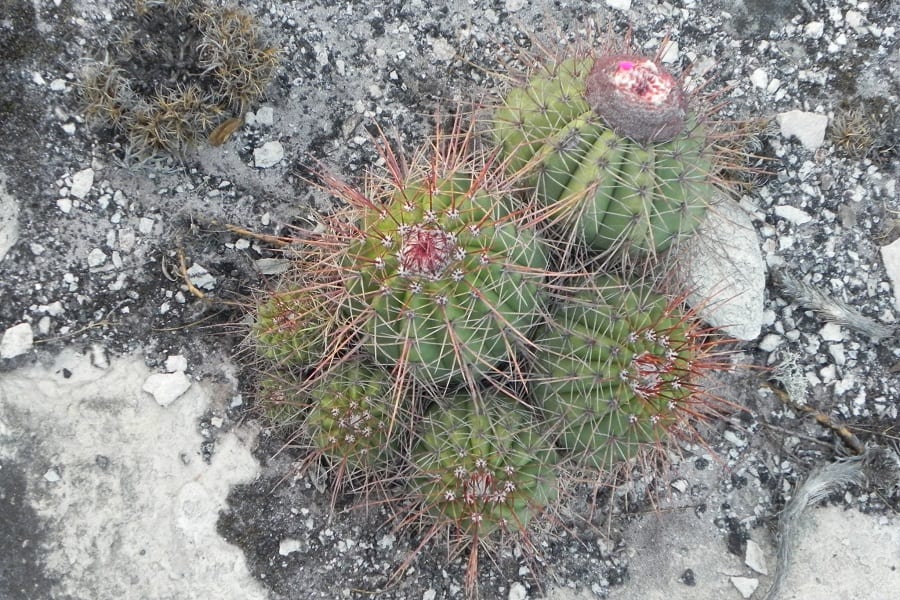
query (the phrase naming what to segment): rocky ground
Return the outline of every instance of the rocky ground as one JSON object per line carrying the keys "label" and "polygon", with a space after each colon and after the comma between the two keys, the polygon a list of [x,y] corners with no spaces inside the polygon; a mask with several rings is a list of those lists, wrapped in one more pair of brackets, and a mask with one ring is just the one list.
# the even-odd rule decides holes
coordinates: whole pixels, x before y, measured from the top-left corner
{"label": "rocky ground", "polygon": [[[537,558],[509,545],[483,561],[480,585],[484,598],[721,598],[762,597],[772,578],[779,513],[811,468],[833,462],[848,446],[833,428],[822,426],[765,384],[776,374],[789,394],[863,442],[889,447],[899,440],[900,352],[895,331],[900,313],[900,110],[900,6],[890,1],[776,0],[548,2],[527,0],[339,3],[255,0],[247,5],[282,56],[282,65],[251,120],[219,147],[199,147],[181,160],[128,167],[119,136],[86,124],[77,93],[77,74],[88,59],[102,54],[116,27],[133,13],[130,2],[0,0],[0,335],[0,550],[0,598],[461,598],[463,560],[448,561],[441,544],[423,551],[396,583],[387,581],[418,543],[414,532],[385,530],[382,510],[344,511],[351,499],[339,499],[335,515],[313,479],[293,476],[294,453],[279,452],[284,440],[254,420],[251,374],[241,361],[243,306],[274,277],[280,255],[262,241],[233,234],[226,223],[261,234],[285,234],[334,202],[305,182],[317,162],[351,179],[378,160],[372,138],[379,128],[409,148],[423,140],[436,110],[494,96],[522,50],[584,42],[592,32],[622,36],[630,30],[636,47],[654,54],[667,35],[673,42],[662,56],[673,71],[689,66],[723,93],[722,119],[761,119],[749,147],[763,171],[746,177],[734,197],[756,234],[766,271],[756,322],[741,323],[751,339],[735,346],[735,363],[746,366],[716,383],[716,390],[737,408],[709,432],[709,446],[686,446],[665,476],[639,476],[614,494],[581,489],[536,538]],[[817,598],[848,593],[874,600],[900,597],[900,496],[896,487],[874,481],[840,490],[805,522],[785,598]]]}

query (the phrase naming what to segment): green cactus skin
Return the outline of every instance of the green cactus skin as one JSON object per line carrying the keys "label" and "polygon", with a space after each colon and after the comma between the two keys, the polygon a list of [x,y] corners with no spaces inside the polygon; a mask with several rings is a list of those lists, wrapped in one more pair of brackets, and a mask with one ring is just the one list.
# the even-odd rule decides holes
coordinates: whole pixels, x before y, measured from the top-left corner
{"label": "green cactus skin", "polygon": [[306,432],[313,448],[333,463],[339,465],[344,473],[351,477],[374,473],[387,466],[396,455],[401,427],[393,422],[397,415],[395,409],[394,391],[388,375],[383,371],[355,359],[351,359],[336,365],[322,375],[309,392],[309,411],[306,423]]}
{"label": "green cactus skin", "polygon": [[410,481],[415,496],[421,498],[427,516],[441,523],[451,524],[467,539],[483,539],[498,529],[516,532],[524,531],[530,521],[558,497],[555,473],[556,453],[551,442],[542,438],[530,416],[523,407],[502,396],[487,397],[477,404],[466,392],[445,402],[449,409],[435,404],[422,422],[422,433],[413,450],[412,459],[413,471]]}
{"label": "green cactus skin", "polygon": [[[662,252],[698,225],[715,193],[711,177],[715,161],[703,127],[696,124],[696,117],[687,114],[685,129],[668,141],[640,142],[616,132],[588,103],[586,86],[595,58],[573,58],[546,67],[524,86],[511,90],[495,115],[495,134],[510,172],[525,175],[547,217],[559,226],[567,240],[583,244],[598,252],[623,249],[643,254]],[[627,116],[640,121],[640,111]]]}
{"label": "green cactus skin", "polygon": [[703,341],[703,332],[692,316],[642,285],[620,282],[610,277],[601,277],[594,287],[582,290],[561,302],[549,324],[537,334],[542,350],[536,355],[533,393],[561,431],[559,442],[581,467],[606,471],[638,454],[641,449],[665,445],[672,435],[686,424],[687,419],[703,412],[697,405],[705,400],[695,384],[697,372],[721,366],[709,359],[710,342]]}
{"label": "green cactus skin", "polygon": [[302,287],[274,293],[257,307],[255,318],[251,333],[256,345],[257,353],[264,358],[279,364],[309,367],[317,364],[324,358],[340,321],[332,308],[320,291],[314,287]]}
{"label": "green cactus skin", "polygon": [[540,319],[542,312],[541,282],[547,266],[546,249],[534,230],[518,226],[511,205],[511,197],[482,187],[482,173],[451,172],[442,178],[421,177],[389,183],[383,202],[372,202],[365,208],[356,239],[350,245],[344,259],[348,313],[366,334],[363,343],[380,364],[399,365],[425,384],[476,380],[501,362],[514,359],[514,352]]}
{"label": "green cactus skin", "polygon": [[263,415],[270,424],[277,428],[296,426],[302,422],[305,409],[308,403],[306,397],[299,391],[301,384],[299,380],[290,373],[273,373],[262,376],[258,384],[257,399]]}

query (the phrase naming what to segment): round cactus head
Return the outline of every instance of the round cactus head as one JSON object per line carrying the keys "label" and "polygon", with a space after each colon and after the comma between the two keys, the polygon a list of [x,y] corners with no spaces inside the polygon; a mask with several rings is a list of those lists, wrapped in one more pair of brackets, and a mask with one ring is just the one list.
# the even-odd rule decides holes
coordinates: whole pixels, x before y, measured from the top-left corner
{"label": "round cactus head", "polygon": [[681,84],[655,61],[641,56],[623,54],[597,57],[585,81],[585,97],[592,110],[604,119],[611,129],[618,134],[640,142],[662,142],[670,140],[683,131],[686,125],[686,100]]}
{"label": "round cactus head", "polygon": [[543,439],[530,415],[506,396],[492,395],[477,402],[467,392],[433,406],[421,424],[421,434],[413,450],[411,483],[415,497],[420,498],[428,518],[453,527],[467,539],[483,538],[500,528],[511,531],[523,531],[532,519],[556,498],[554,467],[557,459],[552,444]]}
{"label": "round cactus head", "polygon": [[404,420],[409,407],[397,406],[393,388],[389,375],[382,370],[368,365],[356,358],[350,358],[319,375],[307,393],[308,409],[304,430],[315,456],[321,456],[337,474],[337,488],[356,479],[366,479],[383,471],[395,459],[399,449],[399,439],[404,429],[397,421]]}
{"label": "round cactus head", "polygon": [[673,436],[690,432],[692,418],[713,412],[720,402],[704,393],[698,385],[699,376],[705,372],[726,367],[713,350],[719,342],[707,340],[709,333],[689,311],[640,284],[625,283],[609,277],[603,278],[561,300],[550,323],[538,335],[543,351],[536,358],[535,397],[549,414],[549,419],[560,426],[559,443],[581,468],[606,471],[646,450],[667,446]]}
{"label": "round cactus head", "polygon": [[280,364],[288,364],[304,367],[314,366],[323,358],[339,324],[339,319],[320,290],[300,287],[273,293],[258,305],[251,333],[260,356]]}
{"label": "round cactus head", "polygon": [[542,316],[541,285],[548,261],[543,244],[533,229],[520,226],[511,195],[498,173],[469,154],[469,136],[456,132],[446,135],[438,133],[429,151],[418,154],[407,170],[389,148],[383,148],[391,176],[372,181],[365,194],[337,182],[331,187],[360,214],[341,257],[346,293],[345,311],[363,334],[363,345],[380,363],[429,385],[465,381],[472,387],[480,377],[497,369],[500,363],[515,360],[516,351]]}

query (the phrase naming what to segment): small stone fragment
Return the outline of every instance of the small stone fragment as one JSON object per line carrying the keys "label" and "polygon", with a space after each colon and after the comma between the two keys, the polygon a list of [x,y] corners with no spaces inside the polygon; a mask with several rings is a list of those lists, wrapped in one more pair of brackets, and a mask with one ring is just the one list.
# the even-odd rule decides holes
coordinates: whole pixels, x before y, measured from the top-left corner
{"label": "small stone fragment", "polygon": [[187,359],[182,355],[169,355],[165,362],[165,367],[167,371],[171,373],[180,372],[185,372],[187,368]]}
{"label": "small stone fragment", "polygon": [[195,263],[188,269],[187,274],[190,281],[195,287],[207,290],[214,290],[216,283],[216,279],[202,266],[196,263]]}
{"label": "small stone fragment", "polygon": [[745,555],[745,564],[754,571],[763,575],[767,575],[768,573],[766,565],[765,556],[759,545],[751,539],[748,538]]}
{"label": "small stone fragment", "polygon": [[522,9],[527,4],[526,0],[506,0],[504,7],[507,12],[513,13],[518,11]]}
{"label": "small stone fragment", "polygon": [[258,125],[267,126],[272,126],[274,122],[274,109],[270,106],[262,106],[255,112],[255,120]]}
{"label": "small stone fragment", "polygon": [[182,372],[177,373],[155,374],[150,375],[145,381],[142,387],[142,390],[152,395],[157,403],[165,407],[172,403],[187,391],[191,385],[189,378]]}
{"label": "small stone fragment", "polygon": [[102,250],[98,248],[94,248],[88,255],[87,260],[89,267],[94,268],[101,266],[106,262],[107,256]]}
{"label": "small stone fragment", "polygon": [[816,150],[823,144],[828,123],[828,117],[825,115],[797,110],[777,114],[776,119],[780,127],[782,135],[786,138],[796,137],[805,148],[812,151]]}
{"label": "small stone fragment", "polygon": [[293,552],[297,552],[301,550],[301,545],[300,541],[292,538],[286,538],[280,541],[279,548],[279,554],[282,556],[287,556]]}
{"label": "small stone fragment", "polygon": [[631,9],[631,0],[606,0],[606,5],[613,9],[625,11]]}
{"label": "small stone fragment", "polygon": [[72,175],[72,184],[70,190],[70,194],[76,198],[81,199],[87,196],[93,184],[94,176],[94,170],[91,168],[87,168]]}
{"label": "small stone fragment", "polygon": [[45,473],[43,477],[47,482],[52,483],[58,482],[61,478],[58,472],[55,468],[49,468]]}
{"label": "small stone fragment", "polygon": [[774,206],[774,213],[778,216],[796,225],[802,225],[811,221],[812,221],[812,216],[800,209],[787,205]]}
{"label": "small stone fragment", "polygon": [[19,211],[18,202],[12,195],[8,194],[5,185],[5,179],[0,173],[0,261],[2,261],[9,250],[18,240],[19,233],[18,220],[18,215]]}
{"label": "small stone fragment", "polygon": [[30,352],[33,346],[33,333],[31,325],[27,322],[23,322],[6,329],[0,341],[0,359],[9,359]]}
{"label": "small stone fragment", "polygon": [[757,88],[760,89],[765,90],[769,83],[769,79],[768,74],[765,69],[761,68],[757,68],[751,73],[750,78],[751,83]]}
{"label": "small stone fragment", "polygon": [[66,197],[65,198],[61,198],[57,200],[57,205],[61,212],[65,214],[69,214],[73,206],[73,202],[70,198]]}
{"label": "small stone fragment", "polygon": [[272,167],[280,162],[284,156],[284,149],[281,143],[276,141],[265,142],[261,147],[254,149],[254,167],[263,169]]}
{"label": "small stone fragment", "polygon": [[784,342],[783,338],[777,334],[768,334],[759,342],[759,349],[765,352],[772,352],[779,346]]}
{"label": "small stone fragment", "polygon": [[759,585],[759,580],[755,578],[739,577],[734,576],[730,578],[732,583],[742,596],[744,598],[749,600]]}
{"label": "small stone fragment", "polygon": [[519,582],[514,582],[510,587],[508,595],[508,600],[524,600],[528,597],[527,591],[524,585]]}

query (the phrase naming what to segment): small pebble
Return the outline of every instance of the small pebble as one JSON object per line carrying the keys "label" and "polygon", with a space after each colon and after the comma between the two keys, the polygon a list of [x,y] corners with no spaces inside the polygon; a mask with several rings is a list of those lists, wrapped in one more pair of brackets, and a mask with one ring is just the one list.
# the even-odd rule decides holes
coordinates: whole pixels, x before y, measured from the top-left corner
{"label": "small pebble", "polygon": [[747,543],[745,557],[745,564],[750,568],[756,572],[763,575],[768,575],[765,558],[765,555],[759,545],[751,539],[747,539]]}
{"label": "small pebble", "polygon": [[87,260],[89,267],[94,268],[101,266],[106,262],[108,257],[102,250],[98,248],[93,248],[88,255]]}
{"label": "small pebble", "polygon": [[528,597],[527,591],[524,585],[518,582],[514,582],[510,587],[508,595],[508,600],[524,600]]}
{"label": "small pebble", "polygon": [[755,578],[739,577],[734,576],[730,578],[732,583],[744,599],[749,599],[753,595],[759,584],[759,580]]}
{"label": "small pebble", "polygon": [[769,334],[764,336],[759,343],[759,349],[765,352],[771,352],[775,350],[779,346],[783,343],[783,339],[779,335],[775,334]]}
{"label": "small pebble", "polygon": [[776,118],[781,130],[782,135],[786,138],[796,137],[805,148],[811,151],[817,150],[823,143],[829,118],[825,115],[797,110],[793,110],[777,114]]}
{"label": "small pebble", "polygon": [[300,551],[301,547],[300,541],[290,538],[286,538],[280,541],[279,548],[279,554],[282,556],[287,556],[292,553]]}
{"label": "small pebble", "polygon": [[94,179],[94,170],[91,168],[87,168],[72,175],[72,183],[69,194],[80,200],[87,196],[92,187]]}
{"label": "small pebble", "polygon": [[145,381],[142,387],[142,390],[152,395],[157,403],[162,406],[167,406],[176,400],[190,388],[191,382],[185,374],[181,372],[176,373],[156,374],[150,375]]}
{"label": "small pebble", "polygon": [[284,149],[281,143],[276,141],[265,142],[261,147],[254,149],[254,164],[256,168],[264,169],[272,167],[280,162],[284,156]]}
{"label": "small pebble", "polygon": [[0,339],[0,359],[10,359],[30,352],[33,346],[33,331],[31,326],[28,322],[23,322],[6,329]]}

